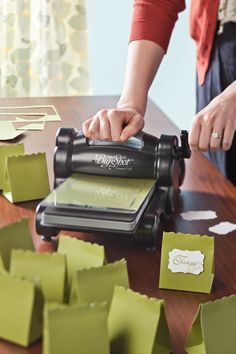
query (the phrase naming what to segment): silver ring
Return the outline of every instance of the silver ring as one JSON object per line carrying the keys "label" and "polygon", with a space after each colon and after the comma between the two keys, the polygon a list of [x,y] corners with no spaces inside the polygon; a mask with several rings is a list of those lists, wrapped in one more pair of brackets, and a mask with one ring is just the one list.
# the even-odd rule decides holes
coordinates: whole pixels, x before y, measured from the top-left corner
{"label": "silver ring", "polygon": [[211,137],[217,139],[221,139],[223,136],[223,134],[219,132],[212,132],[211,135]]}

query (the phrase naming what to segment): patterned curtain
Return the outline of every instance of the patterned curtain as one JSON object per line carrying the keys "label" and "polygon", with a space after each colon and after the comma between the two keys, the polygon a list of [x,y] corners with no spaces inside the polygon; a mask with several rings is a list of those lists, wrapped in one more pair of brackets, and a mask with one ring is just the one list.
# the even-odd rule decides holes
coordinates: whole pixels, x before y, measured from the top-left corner
{"label": "patterned curtain", "polygon": [[88,66],[88,53],[86,23],[86,11],[85,0],[0,0],[0,97],[49,96],[59,96],[88,94],[90,91],[90,84]]}

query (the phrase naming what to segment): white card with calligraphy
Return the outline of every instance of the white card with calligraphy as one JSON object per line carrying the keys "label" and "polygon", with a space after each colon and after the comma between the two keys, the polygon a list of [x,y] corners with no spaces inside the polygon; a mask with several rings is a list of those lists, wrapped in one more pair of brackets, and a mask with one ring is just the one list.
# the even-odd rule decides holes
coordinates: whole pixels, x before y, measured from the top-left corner
{"label": "white card with calligraphy", "polygon": [[168,269],[169,269],[174,273],[179,273],[177,272],[186,273],[190,273],[196,275],[197,275],[204,271],[204,260],[205,256],[199,251],[191,251],[187,250],[173,249],[173,250],[169,252],[169,258]]}

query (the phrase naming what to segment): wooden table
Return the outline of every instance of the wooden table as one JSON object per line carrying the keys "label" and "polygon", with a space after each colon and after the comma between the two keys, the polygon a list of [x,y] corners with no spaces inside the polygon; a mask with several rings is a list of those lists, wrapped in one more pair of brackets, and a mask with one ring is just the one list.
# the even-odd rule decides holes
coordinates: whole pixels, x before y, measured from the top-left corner
{"label": "wooden table", "polygon": [[[197,310],[199,303],[236,293],[236,231],[224,236],[215,236],[215,277],[212,291],[210,295],[187,292],[164,290],[158,289],[160,254],[160,246],[153,252],[147,252],[131,238],[126,236],[77,233],[69,233],[82,239],[105,245],[106,255],[109,262],[125,257],[127,259],[131,288],[149,296],[165,299],[167,319],[171,334],[173,354],[183,354],[184,341]],[[236,222],[236,188],[222,176],[204,157],[197,153],[187,162],[187,171],[180,198],[179,210],[166,221],[164,226],[166,231],[187,232],[195,234],[212,234],[208,231],[209,227],[221,221]],[[51,185],[53,178],[52,163],[56,131],[60,126],[81,128],[82,122],[93,115],[97,110],[107,107],[114,107],[118,97],[69,97],[67,98],[0,99],[1,106],[14,105],[54,104],[62,118],[62,122],[52,122],[46,124],[44,131],[36,132],[29,132],[23,137],[16,140],[25,144],[26,153],[46,152]],[[0,196],[0,228],[23,217],[29,217],[33,240],[37,250],[42,251],[54,250],[54,245],[41,240],[36,233],[34,227],[34,213],[37,202],[27,202],[14,205],[7,201],[4,197]],[[153,103],[149,101],[145,131],[158,136],[163,133],[168,134],[178,134],[178,129]],[[202,221],[185,221],[178,215],[183,211],[189,210],[215,210],[218,216],[216,220]],[[0,346],[0,354],[41,354],[41,341],[26,349],[1,341]]]}

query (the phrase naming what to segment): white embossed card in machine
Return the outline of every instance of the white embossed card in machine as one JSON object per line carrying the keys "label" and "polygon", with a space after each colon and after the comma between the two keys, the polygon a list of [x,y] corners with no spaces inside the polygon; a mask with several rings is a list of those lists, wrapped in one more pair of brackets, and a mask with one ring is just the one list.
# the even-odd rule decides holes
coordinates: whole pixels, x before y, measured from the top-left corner
{"label": "white embossed card in machine", "polygon": [[204,271],[204,254],[203,254],[199,251],[191,251],[187,250],[173,249],[173,250],[169,252],[169,258],[168,269],[169,269],[174,273],[179,273],[177,272],[186,273],[191,273],[195,275],[197,275]]}

